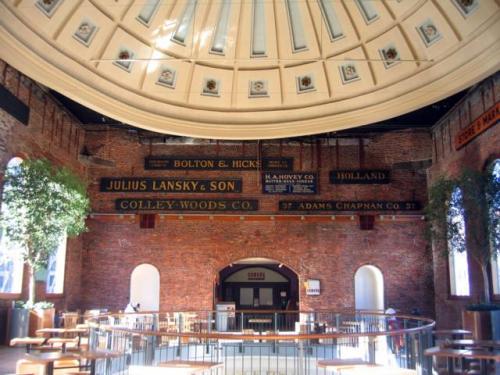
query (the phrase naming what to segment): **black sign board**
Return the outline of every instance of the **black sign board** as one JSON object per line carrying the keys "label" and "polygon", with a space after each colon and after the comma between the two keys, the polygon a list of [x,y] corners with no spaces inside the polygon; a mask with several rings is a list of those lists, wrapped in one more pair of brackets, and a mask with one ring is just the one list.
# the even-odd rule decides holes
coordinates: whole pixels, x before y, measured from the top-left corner
{"label": "black sign board", "polygon": [[279,201],[279,211],[413,211],[421,209],[419,202],[413,201],[321,201]]}
{"label": "black sign board", "polygon": [[317,174],[304,172],[296,173],[286,173],[266,172],[262,174],[262,183],[263,193],[270,194],[317,194]]}
{"label": "black sign board", "polygon": [[358,169],[356,170],[334,170],[330,171],[330,183],[335,184],[388,184],[390,181],[390,170],[374,170]]}
{"label": "black sign board", "polygon": [[255,158],[221,158],[215,157],[199,158],[189,157],[151,156],[145,159],[145,169],[150,170],[255,170],[259,169],[269,171],[275,170],[282,171],[289,171],[293,170],[293,158],[264,158],[260,161]]}
{"label": "black sign board", "polygon": [[30,108],[14,95],[6,88],[0,85],[0,108],[4,110],[24,125],[28,125],[29,119]]}
{"label": "black sign board", "polygon": [[212,179],[208,180],[202,179],[159,178],[126,178],[101,178],[100,187],[100,192],[143,192],[174,193],[242,193],[242,179]]}
{"label": "black sign board", "polygon": [[140,199],[128,198],[126,199],[119,199],[115,200],[115,208],[119,211],[187,211],[200,212],[223,211],[258,211],[258,200],[223,199]]}

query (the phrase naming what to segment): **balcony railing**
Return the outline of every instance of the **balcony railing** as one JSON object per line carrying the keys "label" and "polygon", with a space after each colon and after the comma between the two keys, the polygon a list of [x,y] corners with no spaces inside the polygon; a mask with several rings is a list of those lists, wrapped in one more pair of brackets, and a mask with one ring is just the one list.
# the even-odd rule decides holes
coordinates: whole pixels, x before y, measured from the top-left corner
{"label": "balcony railing", "polygon": [[119,354],[116,358],[99,363],[98,374],[132,374],[137,366],[155,366],[179,363],[193,364],[200,363],[217,364],[199,373],[213,374],[262,375],[287,375],[332,374],[335,368],[327,365],[334,360],[355,360],[371,369],[369,373],[385,374],[398,369],[409,369],[414,371],[393,372],[399,374],[431,375],[431,361],[422,354],[432,343],[432,330],[435,324],[432,320],[420,317],[388,315],[368,312],[288,311],[249,311],[230,312],[202,311],[119,314],[102,315],[93,319],[89,343],[92,349],[104,349],[113,351]]}

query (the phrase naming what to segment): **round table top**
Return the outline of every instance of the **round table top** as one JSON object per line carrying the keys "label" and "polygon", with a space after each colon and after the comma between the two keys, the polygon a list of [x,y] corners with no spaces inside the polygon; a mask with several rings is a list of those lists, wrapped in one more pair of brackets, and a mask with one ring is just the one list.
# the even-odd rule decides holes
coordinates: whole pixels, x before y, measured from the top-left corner
{"label": "round table top", "polygon": [[25,358],[31,361],[37,363],[48,363],[53,362],[57,360],[72,359],[78,359],[80,354],[75,353],[53,352],[44,352],[42,353],[29,353],[25,354]]}

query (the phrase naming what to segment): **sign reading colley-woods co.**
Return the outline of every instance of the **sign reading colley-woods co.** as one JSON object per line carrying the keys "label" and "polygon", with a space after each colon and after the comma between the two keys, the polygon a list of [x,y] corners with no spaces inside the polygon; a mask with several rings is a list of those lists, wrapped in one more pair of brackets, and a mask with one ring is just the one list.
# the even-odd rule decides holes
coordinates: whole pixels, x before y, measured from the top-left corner
{"label": "sign reading colley-woods co.", "polygon": [[420,210],[420,203],[415,201],[279,201],[279,211],[407,211]]}
{"label": "sign reading colley-woods co.", "polygon": [[119,211],[193,211],[197,212],[218,211],[258,211],[258,200],[224,199],[143,199],[127,198],[125,199],[119,199],[115,200],[115,208]]}
{"label": "sign reading colley-woods co.", "polygon": [[242,179],[212,179],[208,180],[202,179],[159,178],[128,178],[101,178],[100,187],[100,192],[133,192],[186,193],[242,193]]}
{"label": "sign reading colley-woods co.", "polygon": [[302,173],[280,173],[266,172],[262,174],[262,185],[263,193],[272,194],[317,194],[317,182],[318,178],[316,173],[300,172]]}
{"label": "sign reading colley-woods co.", "polygon": [[500,118],[500,102],[498,102],[488,110],[480,116],[465,128],[459,131],[455,138],[455,147],[457,150],[460,149],[489,128],[495,125],[499,122]]}
{"label": "sign reading colley-woods co.", "polygon": [[284,171],[293,170],[293,158],[263,158],[259,160],[255,158],[223,158],[215,157],[199,158],[189,157],[167,156],[150,156],[145,159],[145,169],[150,170],[259,170],[271,170]]}
{"label": "sign reading colley-woods co.", "polygon": [[357,170],[334,170],[330,171],[330,183],[335,184],[386,184],[390,182],[390,170],[371,170],[359,169]]}

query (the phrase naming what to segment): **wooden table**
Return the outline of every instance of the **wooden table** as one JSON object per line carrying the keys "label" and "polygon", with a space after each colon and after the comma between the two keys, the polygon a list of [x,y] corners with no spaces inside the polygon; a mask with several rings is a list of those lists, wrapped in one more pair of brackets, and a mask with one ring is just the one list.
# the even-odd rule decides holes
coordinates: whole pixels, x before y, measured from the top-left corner
{"label": "wooden table", "polygon": [[428,356],[432,356],[437,358],[442,357],[447,359],[447,365],[448,373],[454,373],[454,359],[461,359],[463,364],[465,359],[475,359],[480,361],[480,371],[481,375],[487,375],[488,367],[488,361],[500,362],[500,351],[490,351],[482,349],[473,350],[463,349],[458,349],[438,347],[433,347],[425,350],[424,355]]}
{"label": "wooden table", "polygon": [[317,362],[317,368],[325,368],[328,370],[339,371],[347,370],[346,374],[371,375],[416,375],[416,370],[399,368],[389,367],[375,364],[371,364],[361,359],[333,359],[329,360],[321,360]]}
{"label": "wooden table", "polygon": [[46,366],[46,375],[53,375],[54,371],[54,362],[60,360],[71,360],[78,359],[79,355],[74,353],[52,352],[44,353],[29,353],[25,354],[25,358],[32,363],[37,364],[42,364]]}
{"label": "wooden table", "polygon": [[20,346],[25,345],[26,347],[26,353],[30,353],[30,350],[31,352],[33,346],[39,346],[43,345],[46,341],[48,339],[39,337],[35,338],[29,337],[25,337],[23,338],[15,338],[10,341],[10,346]]}
{"label": "wooden table", "polygon": [[223,363],[214,362],[186,361],[175,360],[161,363],[157,366],[129,366],[128,371],[129,375],[185,375],[199,374],[205,371],[224,367]]}
{"label": "wooden table", "polygon": [[90,375],[96,375],[96,364],[97,360],[106,359],[110,359],[119,357],[124,354],[120,352],[111,351],[97,350],[91,351],[83,351],[78,353],[79,357],[88,361],[90,361]]}
{"label": "wooden table", "polygon": [[68,336],[72,335],[73,337],[78,336],[84,335],[84,334],[88,333],[88,329],[84,328],[44,328],[36,331],[36,334],[39,335],[52,337],[57,336]]}
{"label": "wooden table", "polygon": [[437,330],[433,331],[433,334],[436,339],[449,337],[453,340],[465,339],[465,336],[471,336],[472,334],[470,331],[461,329],[453,329],[449,330]]}

